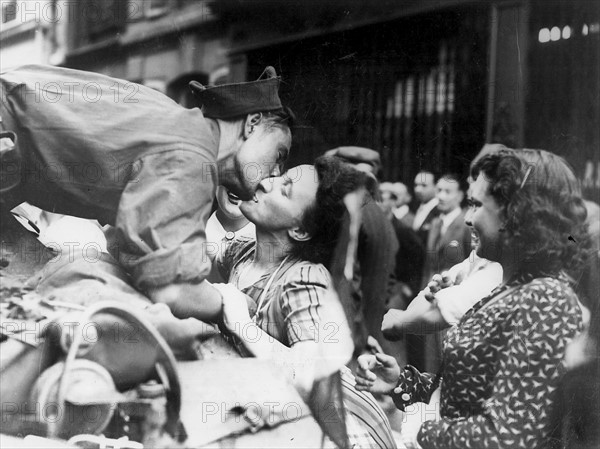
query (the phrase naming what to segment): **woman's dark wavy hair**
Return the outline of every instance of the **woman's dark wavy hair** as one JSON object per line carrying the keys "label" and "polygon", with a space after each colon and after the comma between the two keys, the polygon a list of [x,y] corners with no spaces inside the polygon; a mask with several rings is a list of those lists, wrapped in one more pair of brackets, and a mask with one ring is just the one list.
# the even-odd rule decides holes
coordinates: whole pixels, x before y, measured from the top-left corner
{"label": "woman's dark wavy hair", "polygon": [[362,188],[366,189],[370,197],[374,195],[377,182],[372,176],[357,170],[350,165],[335,157],[321,156],[316,159],[314,163],[315,171],[318,177],[319,183],[314,204],[304,212],[302,219],[302,227],[313,237],[306,241],[294,241],[290,250],[291,255],[300,259],[318,263],[329,264],[338,239],[340,230],[345,214],[346,209],[343,200],[347,194]]}
{"label": "woman's dark wavy hair", "polygon": [[475,163],[471,170],[472,179],[482,174],[490,184],[489,193],[503,209],[504,222],[503,226],[505,247],[511,246],[516,249],[516,254],[519,259],[520,271],[538,275],[555,275],[562,271],[572,273],[579,269],[584,262],[590,246],[585,220],[587,213],[581,195],[579,183],[567,162],[559,156],[543,150],[512,150],[506,149],[485,155]]}

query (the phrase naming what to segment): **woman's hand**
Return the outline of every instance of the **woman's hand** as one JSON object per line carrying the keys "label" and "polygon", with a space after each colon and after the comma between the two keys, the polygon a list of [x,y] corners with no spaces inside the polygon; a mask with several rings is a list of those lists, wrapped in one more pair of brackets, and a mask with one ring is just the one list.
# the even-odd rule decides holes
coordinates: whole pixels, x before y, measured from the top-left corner
{"label": "woman's hand", "polygon": [[386,394],[390,394],[396,386],[400,373],[400,368],[395,358],[391,356],[380,353],[373,355],[367,354],[359,356],[358,361],[358,367],[356,373],[356,388],[359,390],[365,390],[373,393]]}
{"label": "woman's hand", "polygon": [[248,308],[248,297],[234,286],[231,284],[212,284],[221,293],[223,300],[223,322],[227,329],[232,332],[238,334],[244,327],[247,323],[252,322]]}
{"label": "woman's hand", "polygon": [[447,270],[441,274],[437,274],[433,276],[431,280],[428,284],[425,290],[426,290],[425,296],[428,301],[431,302],[435,299],[435,294],[439,291],[445,288],[452,286],[454,283]]}

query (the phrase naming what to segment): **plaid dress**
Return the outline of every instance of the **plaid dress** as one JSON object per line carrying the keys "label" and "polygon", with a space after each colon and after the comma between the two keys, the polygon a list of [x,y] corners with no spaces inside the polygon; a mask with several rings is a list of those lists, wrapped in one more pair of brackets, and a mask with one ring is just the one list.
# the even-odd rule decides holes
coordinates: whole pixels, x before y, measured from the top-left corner
{"label": "plaid dress", "polygon": [[[304,261],[290,260],[283,263],[269,288],[263,305],[255,317],[257,325],[272,337],[289,347],[301,341],[324,339],[329,336],[323,335],[319,336],[319,312],[321,305],[320,301],[331,286],[330,274],[322,265]],[[346,426],[352,448],[396,448],[387,417],[371,394],[356,390],[354,377],[346,367],[341,372],[343,398]],[[255,240],[240,239],[233,241],[217,261],[219,269],[224,278],[236,286],[241,268],[253,260],[255,248]],[[267,273],[254,284],[241,291],[258,302],[269,279],[273,273]],[[334,337],[335,328],[332,333],[329,337]]]}

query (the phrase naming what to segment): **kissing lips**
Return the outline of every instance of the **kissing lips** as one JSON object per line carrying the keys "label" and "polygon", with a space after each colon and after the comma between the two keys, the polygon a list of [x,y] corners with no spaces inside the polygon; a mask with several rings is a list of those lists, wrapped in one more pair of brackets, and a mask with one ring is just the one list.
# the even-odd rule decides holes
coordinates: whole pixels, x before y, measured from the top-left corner
{"label": "kissing lips", "polygon": [[256,204],[258,201],[258,193],[261,192],[261,194],[267,193],[266,192],[266,190],[262,182],[257,185],[256,190],[252,198],[252,199]]}
{"label": "kissing lips", "polygon": [[240,200],[240,198],[236,195],[231,192],[232,191],[227,191],[227,193],[228,199],[230,203],[237,206],[239,204]]}

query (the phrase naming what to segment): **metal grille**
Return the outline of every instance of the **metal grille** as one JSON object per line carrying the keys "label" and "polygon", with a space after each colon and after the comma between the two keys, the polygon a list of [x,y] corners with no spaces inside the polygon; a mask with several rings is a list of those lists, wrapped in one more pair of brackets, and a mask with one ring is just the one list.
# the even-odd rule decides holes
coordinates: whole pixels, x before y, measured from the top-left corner
{"label": "metal grille", "polygon": [[465,172],[470,160],[484,142],[485,120],[485,82],[487,63],[488,8],[471,7],[408,18],[258,50],[248,54],[249,79],[256,78],[267,64],[275,65],[283,77],[282,98],[299,116],[300,128],[296,130],[290,164],[309,163],[325,150],[342,145],[355,145],[373,148],[381,153],[383,165],[382,180],[402,180],[411,184],[418,169],[425,167],[436,170]]}

